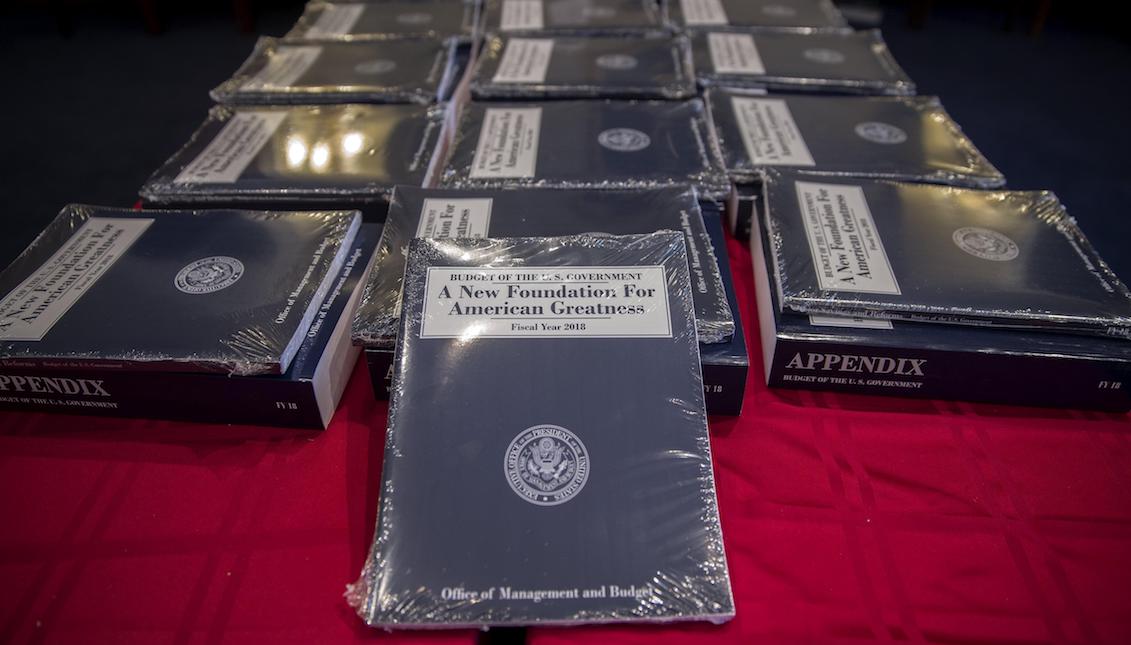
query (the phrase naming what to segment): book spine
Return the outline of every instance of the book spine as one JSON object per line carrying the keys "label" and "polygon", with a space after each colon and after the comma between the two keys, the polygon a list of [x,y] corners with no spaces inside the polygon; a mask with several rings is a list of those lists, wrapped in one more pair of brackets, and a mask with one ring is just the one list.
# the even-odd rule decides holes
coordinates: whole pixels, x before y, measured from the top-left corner
{"label": "book spine", "polygon": [[748,369],[748,365],[712,363],[703,363],[702,368],[706,405],[708,415],[733,416],[739,416],[742,410]]}
{"label": "book spine", "polygon": [[212,374],[87,370],[65,371],[0,367],[0,410],[86,414],[231,424],[243,424],[318,429],[323,426],[313,384],[308,381],[247,377],[230,377]]}
{"label": "book spine", "polygon": [[918,348],[877,347],[826,340],[787,339],[778,337],[767,375],[768,386],[860,394],[960,400],[1015,405],[1073,408],[1120,412],[1131,410],[1131,369],[1126,364],[1113,361],[969,351],[947,351]]}
{"label": "book spine", "polygon": [[365,353],[367,366],[374,395],[377,401],[388,401],[390,397],[390,392],[392,377],[392,365],[395,355],[393,350],[366,349]]}

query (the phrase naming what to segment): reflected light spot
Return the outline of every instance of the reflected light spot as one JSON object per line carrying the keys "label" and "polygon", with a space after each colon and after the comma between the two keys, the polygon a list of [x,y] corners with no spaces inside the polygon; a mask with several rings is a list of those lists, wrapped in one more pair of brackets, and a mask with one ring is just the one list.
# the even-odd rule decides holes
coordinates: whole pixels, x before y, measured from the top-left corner
{"label": "reflected light spot", "polygon": [[310,160],[312,167],[317,170],[324,169],[328,164],[330,157],[330,148],[326,143],[320,142],[313,147]]}
{"label": "reflected light spot", "polygon": [[468,342],[475,339],[481,334],[482,334],[486,327],[485,323],[475,323],[470,325],[460,334],[459,339],[462,342]]}
{"label": "reflected light spot", "polygon": [[289,167],[296,167],[302,165],[306,158],[307,154],[307,147],[304,141],[297,137],[288,137],[286,144],[286,159]]}
{"label": "reflected light spot", "polygon": [[356,132],[350,132],[343,136],[342,141],[342,148],[345,154],[350,155],[354,155],[361,151],[363,144],[363,139],[361,134]]}

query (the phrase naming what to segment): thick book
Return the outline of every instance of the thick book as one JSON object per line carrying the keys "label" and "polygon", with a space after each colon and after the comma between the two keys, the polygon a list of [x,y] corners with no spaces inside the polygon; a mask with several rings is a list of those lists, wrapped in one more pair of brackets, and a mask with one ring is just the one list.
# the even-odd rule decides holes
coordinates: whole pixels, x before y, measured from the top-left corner
{"label": "thick book", "polygon": [[7,368],[80,369],[223,372],[231,375],[280,374],[289,367],[348,253],[361,221],[357,212],[138,211],[69,204],[0,276],[0,366]]}
{"label": "thick book", "polygon": [[329,424],[358,357],[358,349],[350,344],[348,328],[379,233],[378,225],[362,225],[329,292],[320,305],[314,319],[288,369],[280,375],[231,376],[213,373],[135,371],[79,368],[55,369],[0,365],[0,409],[12,410],[176,420],[225,424],[245,424],[322,430]]}
{"label": "thick book", "polygon": [[684,232],[693,279],[693,293],[700,343],[721,343],[734,335],[734,324],[711,241],[706,229],[695,192],[687,188],[629,191],[586,191],[553,189],[503,190],[449,190],[396,187],[377,253],[376,265],[368,281],[364,298],[356,316],[352,335],[358,344],[378,348],[394,347],[401,310],[401,288],[409,242],[416,237],[448,238],[461,237],[552,237],[577,234],[616,235],[650,233],[665,229]]}
{"label": "thick book", "polygon": [[677,102],[612,100],[497,103],[472,102],[466,107],[455,133],[451,155],[442,174],[443,185],[453,188],[557,187],[565,188],[618,189],[652,188],[690,184],[698,189],[703,199],[727,199],[732,189],[700,98]]}
{"label": "thick book", "polygon": [[915,95],[915,85],[895,61],[878,31],[797,34],[785,32],[721,31],[697,31],[692,38],[693,60],[700,85],[764,89],[786,92],[811,92],[841,94],[891,95]]}
{"label": "thick book", "polygon": [[1131,293],[1094,250],[1077,225],[1050,191],[982,191],[932,185],[850,179],[814,179],[781,175],[765,179],[765,216],[775,268],[774,279],[782,309],[806,313],[982,326],[1033,328],[1131,339]]}
{"label": "thick book", "polygon": [[385,204],[394,184],[423,185],[431,181],[435,151],[439,144],[444,116],[443,106],[407,105],[352,105],[215,107],[187,144],[150,177],[139,193],[147,205],[167,206],[248,204],[252,205],[337,204],[365,206],[375,201]]}
{"label": "thick book", "polygon": [[320,41],[261,37],[250,56],[231,78],[212,90],[211,95],[217,102],[228,105],[283,104],[397,103],[433,103],[445,96],[454,80],[454,44],[434,39],[412,39],[381,41]]}
{"label": "thick book", "polygon": [[717,508],[684,236],[680,233],[664,232],[640,236],[483,239],[414,239],[405,279],[405,315],[398,341],[395,386],[390,408],[376,537],[364,570],[348,596],[366,623],[389,628],[567,624],[628,621],[727,620],[735,613]]}
{"label": "thick book", "polygon": [[808,33],[822,31],[850,31],[847,21],[831,0],[673,0],[668,4],[672,20],[679,27],[693,30],[732,27]]}
{"label": "thick book", "polygon": [[473,98],[479,99],[564,99],[605,98],[677,100],[693,97],[697,90],[687,38],[680,36],[598,36],[582,37],[529,35],[525,36],[496,36],[487,41],[470,85]]}
{"label": "thick book", "polygon": [[288,34],[287,38],[302,38],[314,40],[385,40],[423,38],[463,41],[470,41],[475,33],[478,16],[476,2],[462,2],[458,0],[384,0],[380,2],[323,2],[317,0],[308,2],[302,15]]}
{"label": "thick book", "polygon": [[772,96],[740,90],[713,88],[706,92],[706,101],[728,172],[737,183],[758,183],[765,168],[789,169],[795,173],[818,176],[858,176],[987,188],[1002,187],[1005,177],[983,156],[935,97],[886,97],[786,95]]}
{"label": "thick book", "polygon": [[[700,355],[706,406],[709,415],[738,416],[742,411],[749,368],[749,357],[727,252],[721,211],[703,204],[703,222],[711,241],[734,324],[735,332],[729,339],[721,343],[707,344],[700,343]],[[374,395],[379,400],[387,400],[391,389],[394,352],[393,347],[379,347],[364,340],[367,331],[358,329],[359,324],[366,325],[367,316],[360,313],[355,320],[355,342],[365,343],[365,358]],[[697,282],[693,269],[693,285]]]}
{"label": "thick book", "polygon": [[1006,330],[833,316],[807,315],[781,310],[772,278],[773,262],[766,252],[765,226],[755,217],[751,243],[762,350],[767,383],[770,387],[919,398],[949,399],[1001,404],[1084,409],[1121,412],[1131,409],[1131,344],[1123,340],[1035,331]]}
{"label": "thick book", "polygon": [[671,31],[663,9],[663,5],[652,0],[485,0],[485,30],[490,33],[512,34],[533,33],[568,35],[623,35]]}

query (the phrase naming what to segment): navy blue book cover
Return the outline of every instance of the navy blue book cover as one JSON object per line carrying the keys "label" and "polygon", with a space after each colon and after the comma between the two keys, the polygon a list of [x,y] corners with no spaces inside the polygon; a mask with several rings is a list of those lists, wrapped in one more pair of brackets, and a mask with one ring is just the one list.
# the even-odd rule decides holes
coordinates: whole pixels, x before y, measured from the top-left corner
{"label": "navy blue book cover", "polygon": [[540,186],[545,187],[613,189],[647,188],[691,184],[707,199],[724,199],[732,189],[706,118],[706,109],[700,98],[679,102],[643,101],[567,101],[512,103],[470,103],[464,110],[443,176],[444,185],[454,188],[518,187]]}
{"label": "navy blue book cover", "polygon": [[242,375],[286,371],[343,261],[361,220],[355,212],[276,213],[251,211],[136,211],[72,205],[66,208],[0,278],[0,364],[19,365],[65,369],[96,366],[108,369],[154,369],[176,371],[217,371]]}
{"label": "navy blue book cover", "polygon": [[774,268],[764,224],[756,220],[750,238],[766,381],[772,387],[925,398],[966,400],[1017,405],[1094,409],[1120,412],[1131,409],[1131,343],[1118,339],[1027,330],[997,329],[798,313],[781,309],[772,277]]}
{"label": "navy blue book cover", "polygon": [[581,37],[534,35],[495,37],[487,40],[471,84],[472,95],[478,99],[586,98],[675,99],[691,98],[696,92],[696,84],[691,64],[689,42],[682,36],[602,36]]}
{"label": "navy blue book cover", "polygon": [[765,180],[766,215],[775,265],[775,282],[782,308],[800,312],[973,325],[1036,328],[1131,338],[1131,293],[1096,253],[1055,196],[1047,191],[982,191],[931,185],[849,179],[814,179],[781,175]]}
{"label": "navy blue book cover", "polygon": [[893,58],[878,31],[816,33],[806,34],[775,32],[738,32],[710,31],[695,33],[692,39],[693,56],[698,79],[702,85],[761,88],[789,92],[804,92],[903,95],[915,95],[915,86]]}
{"label": "navy blue book cover", "polygon": [[[707,413],[710,415],[738,416],[742,409],[749,367],[749,358],[727,253],[721,213],[716,209],[703,206],[703,222],[714,249],[714,255],[730,308],[735,330],[733,335],[725,342],[710,344],[699,343]],[[367,343],[366,357],[374,394],[380,400],[388,400],[392,378],[393,348],[374,348],[375,343]],[[360,313],[355,320],[354,339],[360,342],[372,332],[374,311]],[[374,286],[377,268],[370,274],[370,287]],[[697,284],[693,268],[693,285]]]}
{"label": "navy blue book cover", "polygon": [[311,198],[367,198],[388,193],[395,184],[422,185],[427,177],[442,126],[443,106],[405,105],[295,106],[215,107],[187,144],[150,177],[140,194],[149,203],[223,202],[238,199],[251,202]]}
{"label": "navy blue book cover", "polygon": [[286,373],[248,376],[231,376],[219,373],[132,371],[83,368],[61,370],[0,365],[0,409],[87,414],[230,424],[248,424],[313,429],[326,428],[349,377],[358,354],[346,338],[350,315],[360,296],[360,289],[381,230],[377,225],[362,225],[332,286],[317,312]]}
{"label": "navy blue book cover", "polygon": [[664,232],[641,236],[483,239],[413,239],[405,283],[405,314],[399,337],[375,543],[359,581],[349,597],[368,624],[395,627],[558,624],[624,621],[727,620],[734,612],[716,502],[687,259],[682,234]]}
{"label": "navy blue book cover", "polygon": [[485,9],[486,32],[507,34],[534,32],[544,34],[597,35],[622,35],[666,31],[670,28],[662,11],[662,5],[651,0],[486,0]]}
{"label": "navy blue book cover", "polygon": [[401,286],[409,243],[414,237],[451,238],[517,237],[554,236],[584,234],[615,235],[649,233],[663,229],[684,232],[693,279],[693,294],[701,342],[722,343],[734,334],[734,324],[709,236],[706,231],[694,191],[687,188],[629,191],[589,191],[546,189],[510,190],[451,190],[396,187],[374,267],[355,320],[353,336],[361,344],[372,347],[393,347],[399,322]]}
{"label": "navy blue book cover", "polygon": [[445,0],[384,0],[378,3],[356,2],[321,2],[316,0],[307,4],[304,12],[292,30],[287,34],[287,38],[305,38],[315,40],[384,40],[409,38],[468,39],[473,35],[477,16],[476,3]]}
{"label": "navy blue book cover", "polygon": [[292,39],[260,38],[251,56],[231,78],[212,91],[213,100],[226,104],[306,104],[365,103],[434,103],[444,93],[451,82],[452,45],[436,39],[417,39],[378,41],[323,41]]}
{"label": "navy blue book cover", "polygon": [[728,172],[738,183],[755,183],[765,168],[781,168],[808,175],[831,176],[861,176],[987,188],[1001,187],[1006,178],[982,155],[934,97],[896,97],[768,95],[715,87],[706,92],[706,99]]}
{"label": "navy blue book cover", "polygon": [[670,0],[669,7],[673,22],[685,28],[696,29],[727,27],[758,28],[804,32],[850,29],[841,13],[830,0]]}

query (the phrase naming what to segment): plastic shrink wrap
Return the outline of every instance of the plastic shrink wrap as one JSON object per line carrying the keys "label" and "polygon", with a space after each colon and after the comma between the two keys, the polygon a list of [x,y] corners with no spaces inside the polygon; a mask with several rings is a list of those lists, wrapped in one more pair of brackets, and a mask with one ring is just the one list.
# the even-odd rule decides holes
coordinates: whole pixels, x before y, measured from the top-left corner
{"label": "plastic shrink wrap", "polygon": [[386,40],[410,38],[431,38],[469,42],[476,32],[478,16],[478,3],[455,0],[384,0],[380,2],[321,2],[316,0],[309,3],[287,37],[317,40]]}
{"label": "plastic shrink wrap", "polygon": [[696,84],[690,58],[690,47],[685,37],[658,36],[575,37],[559,36],[491,37],[487,41],[471,84],[472,96],[478,99],[601,98],[652,99],[685,99],[696,95]]}
{"label": "plastic shrink wrap", "polygon": [[858,176],[987,188],[1002,187],[1005,177],[982,155],[934,97],[886,97],[767,95],[747,91],[713,88],[707,91],[706,99],[727,171],[737,183],[758,183],[762,171],[771,168],[787,169],[795,173],[818,176]]}
{"label": "plastic shrink wrap", "polygon": [[597,34],[612,35],[638,34],[653,32],[670,32],[671,28],[665,16],[664,5],[653,0],[485,0],[485,30],[490,33],[513,34],[533,33],[588,36]]}
{"label": "plastic shrink wrap", "polygon": [[278,374],[286,371],[338,273],[361,222],[356,212],[138,211],[69,204],[0,277],[0,365],[66,369],[94,367],[125,370],[210,371],[235,375]]}
{"label": "plastic shrink wrap", "polygon": [[834,4],[829,0],[669,0],[669,10],[673,23],[684,29],[715,29],[729,27],[808,33],[823,31],[851,31],[849,25]]}
{"label": "plastic shrink wrap", "polygon": [[446,95],[455,81],[455,45],[431,39],[337,42],[266,38],[259,39],[252,54],[231,78],[212,90],[211,95],[217,102],[230,105],[268,104],[415,103],[426,104],[436,102]]}
{"label": "plastic shrink wrap", "polygon": [[194,372],[147,369],[142,370],[108,369],[69,361],[54,367],[33,367],[18,359],[10,362],[0,361],[0,409],[234,424],[247,424],[321,430],[328,426],[355,365],[360,350],[350,344],[349,327],[380,232],[378,224],[363,224],[350,246],[345,260],[287,368],[282,373],[233,376],[223,372]]}
{"label": "plastic shrink wrap", "polygon": [[734,611],[717,508],[684,236],[675,231],[640,236],[413,240],[410,246],[382,477],[380,508],[374,543],[361,577],[346,596],[368,624],[386,627],[448,627],[688,620],[726,621]]}
{"label": "plastic shrink wrap", "polygon": [[692,37],[694,63],[699,85],[754,88],[788,92],[883,95],[915,95],[915,85],[895,61],[878,31],[800,34],[781,32],[747,32],[712,31],[695,33]]}
{"label": "plastic shrink wrap", "polygon": [[652,188],[691,184],[704,199],[721,200],[728,197],[733,189],[727,176],[701,99],[678,102],[642,101],[568,101],[512,103],[472,103],[467,106],[457,128],[451,154],[443,174],[443,185],[454,188],[547,187],[608,189]]}
{"label": "plastic shrink wrap", "polygon": [[421,185],[429,181],[443,122],[444,106],[400,105],[339,105],[335,106],[251,107],[215,107],[187,144],[154,173],[140,191],[145,203],[158,206],[265,204],[275,207],[297,203],[362,204],[385,202],[395,184]]}
{"label": "plastic shrink wrap", "polygon": [[1020,330],[800,313],[782,308],[773,278],[773,263],[762,219],[757,217],[750,240],[755,277],[755,289],[765,378],[769,386],[863,394],[987,402],[999,404],[1056,407],[1124,412],[1131,408],[1131,389],[1122,386],[1131,379],[1131,344],[1123,339],[1079,335],[1036,330]]}
{"label": "plastic shrink wrap", "polygon": [[506,190],[436,190],[396,187],[378,249],[376,264],[368,281],[362,303],[354,320],[353,339],[359,344],[374,348],[393,348],[401,310],[401,289],[409,243],[414,237],[453,238],[560,236],[589,233],[618,235],[649,233],[665,229],[685,232],[700,343],[722,343],[733,335],[735,326],[712,245],[694,191],[688,188],[627,191],[588,191],[552,189]]}
{"label": "plastic shrink wrap", "polygon": [[782,174],[765,180],[765,218],[781,308],[798,312],[993,327],[1032,329],[1131,338],[1131,294],[1095,251],[1055,196],[1047,191],[983,191],[942,186],[844,178],[796,178]]}

